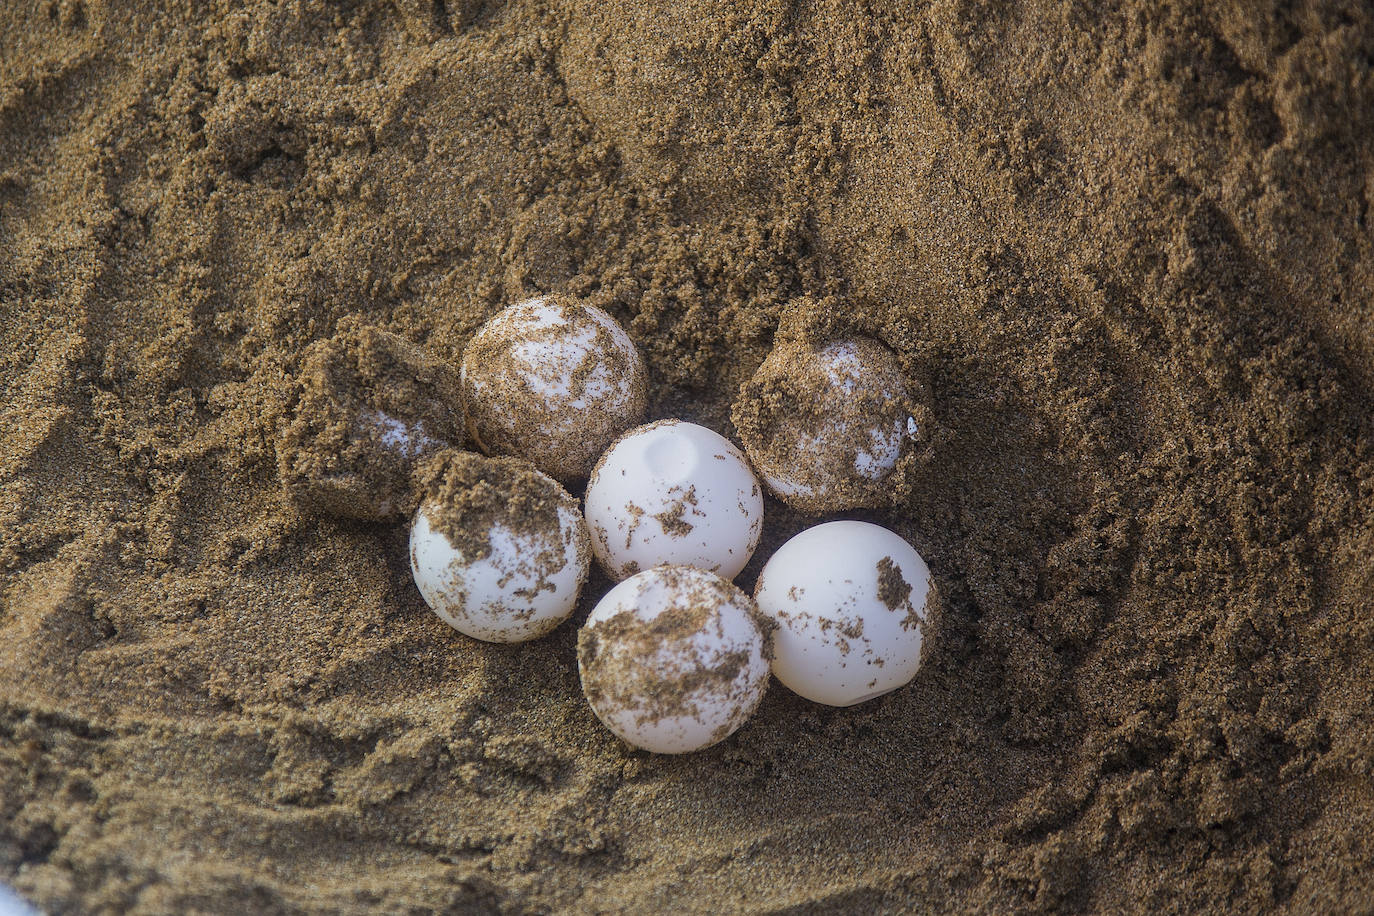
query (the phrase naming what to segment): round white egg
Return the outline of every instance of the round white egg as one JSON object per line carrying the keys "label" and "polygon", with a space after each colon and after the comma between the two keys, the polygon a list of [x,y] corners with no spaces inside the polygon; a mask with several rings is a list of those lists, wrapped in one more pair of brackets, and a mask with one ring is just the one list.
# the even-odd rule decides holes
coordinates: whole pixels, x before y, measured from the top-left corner
{"label": "round white egg", "polygon": [[608,574],[616,580],[664,563],[699,567],[731,579],[743,569],[757,545],[764,519],[761,487],[742,453],[729,440],[702,426],[676,420],[664,420],[635,429],[618,439],[597,463],[585,494],[585,513],[595,555]]}
{"label": "round white egg", "polygon": [[768,561],[757,580],[756,599],[761,613],[778,625],[772,632],[772,671],[783,684],[806,699],[833,706],[849,706],[880,696],[907,684],[918,670],[930,580],[928,568],[916,551],[898,535],[878,525],[856,521],[836,521],[812,527],[789,539]]}
{"label": "round white egg", "polygon": [[583,690],[596,715],[608,729],[632,745],[658,753],[683,753],[698,750],[719,742],[737,730],[755,711],[766,689],[769,673],[765,640],[752,599],[733,584],[712,573],[694,567],[662,566],[633,575],[607,593],[592,611],[578,638],[578,664]]}
{"label": "round white egg", "polygon": [[415,516],[409,538],[413,579],[427,605],[448,624],[468,636],[490,642],[509,643],[525,641],[547,634],[571,615],[590,568],[590,552],[587,534],[575,500],[552,479],[539,473],[548,498],[556,500],[556,523],[533,530],[510,515],[483,518],[465,531],[462,545],[457,545],[433,522],[442,507],[432,500],[422,503]]}
{"label": "round white egg", "polygon": [[631,338],[604,310],[560,296],[531,299],[503,310],[487,322],[466,345],[461,366],[461,381],[468,431],[484,453],[522,457],[555,478],[566,481],[586,478],[597,457],[618,435],[642,421],[647,403],[647,380],[643,362]]}

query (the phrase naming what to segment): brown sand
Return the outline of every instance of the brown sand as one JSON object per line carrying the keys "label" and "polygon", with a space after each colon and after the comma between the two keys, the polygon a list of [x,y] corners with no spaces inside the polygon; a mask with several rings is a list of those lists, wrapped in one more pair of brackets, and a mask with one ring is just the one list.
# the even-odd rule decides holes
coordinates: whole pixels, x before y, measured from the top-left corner
{"label": "brown sand", "polygon": [[[1369,911],[1374,878],[1374,16],[1364,2],[1085,3],[948,0],[927,4],[376,0],[144,5],[126,0],[10,0],[0,8],[0,880],[58,912],[768,911]],[[914,684],[857,710],[814,707],[774,685],[753,721],[715,749],[677,759],[630,753],[599,726],[578,690],[573,625],[527,646],[483,646],[456,635],[425,608],[408,578],[403,527],[307,517],[282,492],[275,448],[308,347],[350,318],[399,334],[455,365],[464,341],[499,306],[552,289],[587,297],[624,321],[649,361],[651,416],[683,416],[727,432],[731,397],[762,361],[785,303],[810,295],[852,332],[876,335],[928,386],[933,425],[926,467],[902,483],[897,510],[870,515],[913,540],[945,597]],[[741,581],[805,520],[770,501],[767,539]]]}

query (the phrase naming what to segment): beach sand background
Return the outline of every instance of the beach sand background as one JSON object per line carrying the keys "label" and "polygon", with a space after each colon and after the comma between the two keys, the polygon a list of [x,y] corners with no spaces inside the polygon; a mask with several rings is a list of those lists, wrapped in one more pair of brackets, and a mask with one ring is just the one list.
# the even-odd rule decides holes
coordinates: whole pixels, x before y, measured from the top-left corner
{"label": "beach sand background", "polygon": [[[1362,2],[708,2],[547,0],[13,1],[0,6],[0,878],[50,912],[1189,912],[1362,912],[1374,896],[1374,15]],[[928,561],[942,594],[920,673],[908,688],[853,710],[815,707],[775,684],[752,722],[717,748],[681,758],[630,752],[598,724],[578,690],[574,623],[527,646],[482,645],[457,635],[424,607],[409,578],[404,526],[331,520],[295,508],[279,481],[278,433],[299,398],[302,352],[348,319],[395,332],[452,362],[484,318],[523,296],[557,289],[609,308],[642,347],[651,373],[651,416],[693,419],[730,435],[730,401],[768,352],[782,309],[798,299],[888,343],[929,396],[928,441],[888,511],[859,513],[906,536]],[[769,501],[766,542],[740,582],[807,520]]]}

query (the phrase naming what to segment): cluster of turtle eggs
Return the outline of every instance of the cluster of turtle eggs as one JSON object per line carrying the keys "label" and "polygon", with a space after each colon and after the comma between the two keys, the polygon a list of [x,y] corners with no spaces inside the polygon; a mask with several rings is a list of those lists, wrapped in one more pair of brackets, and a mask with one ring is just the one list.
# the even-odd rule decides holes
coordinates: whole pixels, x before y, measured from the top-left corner
{"label": "cluster of turtle eggs", "polygon": [[[737,730],[757,708],[771,673],[803,698],[838,707],[859,703],[907,684],[917,669],[929,579],[928,568],[913,548],[888,529],[860,521],[833,521],[804,530],[780,547],[762,568],[752,597],[733,584],[758,545],[763,527],[763,481],[776,496],[804,513],[833,512],[862,505],[884,486],[914,428],[894,354],[875,341],[857,337],[814,346],[782,341],[742,391],[735,418],[746,450],[704,426],[672,419],[642,425],[647,407],[646,368],[631,339],[609,314],[591,305],[558,296],[524,301],[497,314],[468,341],[458,380],[466,435],[489,458],[455,451],[456,470],[429,487],[413,517],[410,541],[413,578],[426,603],[446,622],[469,637],[515,643],[545,635],[573,614],[593,558],[616,584],[594,607],[578,636],[578,666],[585,694],[600,721],[630,744],[659,753],[682,753],[709,746]],[[394,421],[382,432],[396,448],[415,451],[404,424]],[[587,480],[582,505],[564,488]],[[789,400],[787,386],[805,388]]]}

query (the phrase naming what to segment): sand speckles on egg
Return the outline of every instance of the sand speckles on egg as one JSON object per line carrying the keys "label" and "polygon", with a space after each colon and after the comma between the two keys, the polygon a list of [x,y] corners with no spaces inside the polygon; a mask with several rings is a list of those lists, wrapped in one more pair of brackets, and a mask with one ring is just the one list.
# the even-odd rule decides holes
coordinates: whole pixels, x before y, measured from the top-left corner
{"label": "sand speckles on egg", "polygon": [[743,569],[757,545],[764,521],[761,486],[738,448],[711,429],[677,420],[664,420],[635,429],[618,439],[598,462],[586,491],[585,512],[597,560],[616,580],[659,564],[692,565],[732,578]]}
{"label": "sand speckles on egg", "polygon": [[761,572],[755,590],[760,612],[778,626],[772,631],[773,672],[783,684],[807,699],[833,706],[852,706],[906,685],[919,668],[927,601],[931,589],[929,572],[920,555],[895,532],[861,521],[838,521],[815,526],[796,535],[775,552]]}

